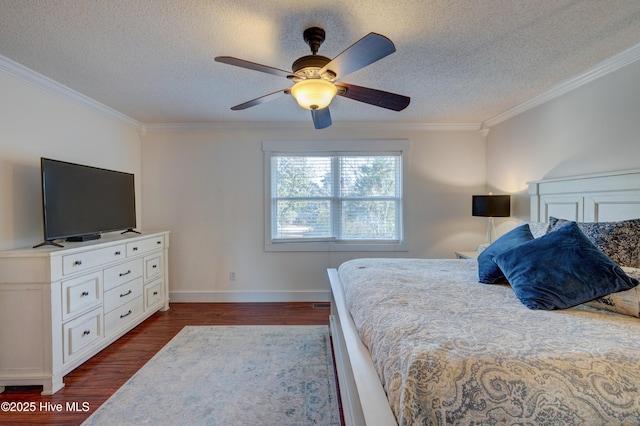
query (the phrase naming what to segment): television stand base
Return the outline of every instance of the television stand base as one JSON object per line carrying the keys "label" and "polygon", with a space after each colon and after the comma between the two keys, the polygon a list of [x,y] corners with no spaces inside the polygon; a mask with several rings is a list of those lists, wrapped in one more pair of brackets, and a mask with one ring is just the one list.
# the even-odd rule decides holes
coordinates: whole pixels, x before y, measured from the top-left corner
{"label": "television stand base", "polygon": [[48,241],[45,241],[32,247],[33,248],[38,248],[40,247],[49,245],[61,248],[65,247],[64,246],[51,240],[46,240]]}
{"label": "television stand base", "polygon": [[65,241],[72,242],[83,242],[92,240],[96,240],[101,238],[101,234],[97,233],[98,234],[90,234],[77,236],[69,237]]}
{"label": "television stand base", "polygon": [[132,228],[130,228],[126,230],[121,233],[121,235],[124,234],[132,232],[131,233],[141,234],[141,232],[137,231]]}

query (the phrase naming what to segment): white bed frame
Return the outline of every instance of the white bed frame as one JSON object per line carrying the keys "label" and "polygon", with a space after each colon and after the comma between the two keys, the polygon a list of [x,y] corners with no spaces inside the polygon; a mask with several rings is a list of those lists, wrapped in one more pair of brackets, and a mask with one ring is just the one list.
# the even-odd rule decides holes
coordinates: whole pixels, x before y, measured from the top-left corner
{"label": "white bed frame", "polygon": [[[640,169],[529,182],[531,221],[540,222],[547,222],[550,216],[571,220],[588,222],[595,221],[614,221],[627,219],[640,218]],[[331,304],[330,327],[337,368],[345,425],[389,426],[397,424],[367,349],[360,339],[351,316],[347,309],[342,284],[336,269],[328,269],[332,295]]]}

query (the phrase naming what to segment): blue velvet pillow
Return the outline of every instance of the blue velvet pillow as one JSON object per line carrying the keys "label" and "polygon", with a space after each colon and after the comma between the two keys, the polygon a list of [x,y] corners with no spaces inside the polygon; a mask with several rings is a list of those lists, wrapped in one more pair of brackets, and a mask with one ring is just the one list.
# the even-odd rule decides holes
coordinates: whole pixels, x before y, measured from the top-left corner
{"label": "blue velvet pillow", "polygon": [[520,301],[529,308],[547,310],[568,308],[612,293],[632,288],[638,285],[639,281],[626,275],[620,267],[589,241],[574,221],[533,241],[518,246],[494,257],[495,263],[501,268]]}
{"label": "blue velvet pillow", "polygon": [[487,284],[506,283],[507,281],[503,273],[493,260],[494,256],[509,250],[517,246],[534,239],[528,224],[525,224],[517,227],[499,238],[492,244],[479,254],[478,259],[478,268],[479,282]]}

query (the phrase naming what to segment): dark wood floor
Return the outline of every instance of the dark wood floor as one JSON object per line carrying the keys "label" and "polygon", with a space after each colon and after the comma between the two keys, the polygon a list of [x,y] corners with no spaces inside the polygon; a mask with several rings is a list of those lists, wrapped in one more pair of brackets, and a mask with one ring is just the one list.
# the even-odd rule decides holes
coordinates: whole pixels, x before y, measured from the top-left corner
{"label": "dark wood floor", "polygon": [[[179,304],[175,303],[168,312],[159,312],[76,369],[64,377],[65,387],[52,396],[40,396],[41,387],[24,387],[8,388],[0,396],[0,403],[7,402],[35,403],[35,412],[8,412],[0,409],[0,425],[15,425],[19,424],[38,425],[79,425],[105,401],[186,325],[328,325],[329,307],[323,304],[301,303],[290,303],[230,304],[226,303],[204,304]],[[51,407],[62,403],[63,412],[54,412],[42,407]],[[67,406],[76,403],[80,412],[69,411]],[[24,404],[29,410],[33,405]],[[88,411],[81,410],[88,406]]]}

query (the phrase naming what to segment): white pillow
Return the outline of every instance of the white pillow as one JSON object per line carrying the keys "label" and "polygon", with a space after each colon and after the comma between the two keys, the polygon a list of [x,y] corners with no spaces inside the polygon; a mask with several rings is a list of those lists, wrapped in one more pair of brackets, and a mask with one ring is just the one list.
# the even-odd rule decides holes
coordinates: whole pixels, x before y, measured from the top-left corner
{"label": "white pillow", "polygon": [[[584,303],[587,305],[596,308],[636,317],[640,317],[640,286],[637,286],[628,290],[613,293],[597,299]],[[638,279],[640,279],[640,269],[628,267],[621,267],[628,276]]]}

